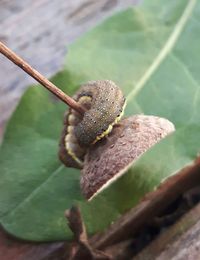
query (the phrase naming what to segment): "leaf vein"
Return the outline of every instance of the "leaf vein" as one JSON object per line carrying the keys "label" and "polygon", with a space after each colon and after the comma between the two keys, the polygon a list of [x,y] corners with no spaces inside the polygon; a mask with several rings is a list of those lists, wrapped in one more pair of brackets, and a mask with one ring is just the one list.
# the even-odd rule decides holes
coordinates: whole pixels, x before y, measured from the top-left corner
{"label": "leaf vein", "polygon": [[27,195],[25,199],[24,199],[11,210],[7,212],[3,215],[2,215],[1,219],[2,219],[13,212],[22,205],[26,202],[34,195],[35,195],[42,186],[46,184],[46,182],[50,180],[52,178],[65,167],[62,165],[61,165],[55,170],[54,171],[47,179],[46,179],[38,186],[30,192],[28,196]]}
{"label": "leaf vein", "polygon": [[153,61],[144,74],[139,80],[135,87],[129,94],[127,97],[127,102],[128,102],[134,97],[138,94],[143,87],[148,81],[158,68],[160,64],[164,61],[173,48],[179,37],[185,26],[185,25],[189,18],[195,6],[196,2],[196,0],[190,0],[192,1],[188,1],[188,3],[185,8],[182,15],[176,25],[174,29],[170,35],[166,43],[158,54]]}
{"label": "leaf vein", "polygon": [[177,56],[174,52],[171,52],[170,56],[174,59],[175,62],[181,66],[188,77],[192,82],[195,85],[193,86],[199,87],[199,84],[192,74],[188,67],[187,66],[181,59],[181,58]]}

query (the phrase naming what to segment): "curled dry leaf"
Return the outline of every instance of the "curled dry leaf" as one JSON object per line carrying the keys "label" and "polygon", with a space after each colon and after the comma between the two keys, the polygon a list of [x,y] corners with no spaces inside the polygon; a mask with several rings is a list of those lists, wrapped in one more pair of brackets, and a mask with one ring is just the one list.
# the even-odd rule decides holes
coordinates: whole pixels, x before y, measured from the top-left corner
{"label": "curled dry leaf", "polygon": [[84,195],[87,199],[91,199],[95,196],[117,178],[127,171],[130,165],[140,156],[146,151],[163,138],[175,130],[174,125],[166,119],[154,116],[140,115],[136,115],[122,120],[115,127],[114,125],[113,131],[105,138],[101,141],[90,147],[85,157],[81,177],[81,188]]}

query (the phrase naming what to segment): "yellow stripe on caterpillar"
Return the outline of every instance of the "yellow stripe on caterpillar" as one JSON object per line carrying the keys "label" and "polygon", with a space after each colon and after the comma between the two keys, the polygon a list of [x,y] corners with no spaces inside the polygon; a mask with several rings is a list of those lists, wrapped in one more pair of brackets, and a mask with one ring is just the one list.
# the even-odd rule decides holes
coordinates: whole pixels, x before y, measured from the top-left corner
{"label": "yellow stripe on caterpillar", "polygon": [[88,147],[92,145],[98,141],[103,138],[111,132],[113,127],[122,117],[125,105],[125,99],[122,92],[118,86],[111,81],[107,80],[99,80],[97,81],[91,81],[86,84],[82,85],[73,98],[79,103],[86,108],[86,111],[83,116],[82,116],[72,109],[70,109],[66,117],[62,136],[60,144],[60,149],[59,156],[62,161],[66,166],[70,167],[81,168],[84,161],[84,156],[88,148]]}
{"label": "yellow stripe on caterpillar", "polygon": [[123,107],[122,110],[122,111],[119,116],[117,116],[114,122],[109,125],[108,129],[101,134],[102,135],[97,136],[95,140],[94,140],[92,144],[96,144],[95,143],[103,138],[109,134],[112,130],[114,125],[118,123],[122,117],[124,113],[125,105],[126,107],[126,102],[125,102]]}

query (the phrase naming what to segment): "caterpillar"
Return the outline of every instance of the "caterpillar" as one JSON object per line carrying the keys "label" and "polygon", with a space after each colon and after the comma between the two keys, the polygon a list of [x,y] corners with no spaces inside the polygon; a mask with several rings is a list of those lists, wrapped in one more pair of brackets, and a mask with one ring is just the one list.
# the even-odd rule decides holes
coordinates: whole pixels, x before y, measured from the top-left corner
{"label": "caterpillar", "polygon": [[59,146],[59,159],[68,167],[72,167],[81,169],[83,167],[84,157],[88,148],[106,136],[111,132],[113,127],[120,119],[123,114],[125,103],[125,98],[119,87],[113,82],[109,80],[99,80],[97,81],[91,81],[81,86],[79,90],[75,94],[73,98],[86,109],[86,112],[82,115],[70,108],[69,109],[64,116],[64,125]]}

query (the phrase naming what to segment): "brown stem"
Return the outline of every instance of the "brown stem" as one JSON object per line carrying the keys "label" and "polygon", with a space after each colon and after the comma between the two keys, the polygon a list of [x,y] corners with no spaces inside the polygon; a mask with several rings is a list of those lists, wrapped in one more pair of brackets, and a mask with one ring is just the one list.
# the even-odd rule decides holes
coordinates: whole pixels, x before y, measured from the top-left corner
{"label": "brown stem", "polygon": [[76,101],[66,94],[47,79],[36,70],[33,68],[26,62],[11,50],[1,42],[0,43],[0,53],[1,53],[18,66],[42,85],[64,102],[69,106],[81,114],[84,114],[85,110],[82,106],[79,105]]}

